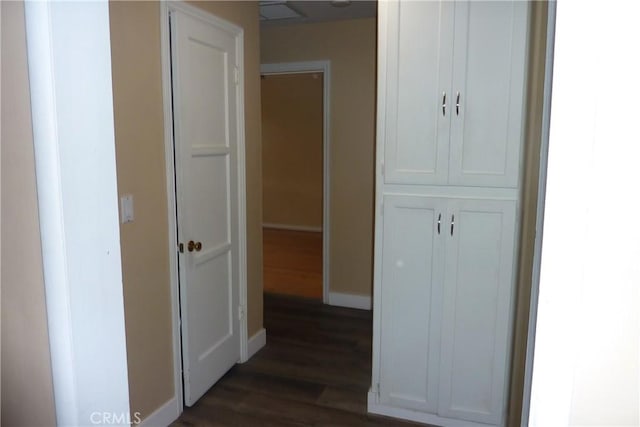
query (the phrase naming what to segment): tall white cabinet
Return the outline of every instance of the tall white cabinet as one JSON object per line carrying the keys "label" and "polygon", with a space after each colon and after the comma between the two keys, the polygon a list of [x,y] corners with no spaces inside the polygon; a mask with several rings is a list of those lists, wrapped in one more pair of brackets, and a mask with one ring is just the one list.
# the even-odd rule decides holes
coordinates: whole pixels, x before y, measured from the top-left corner
{"label": "tall white cabinet", "polygon": [[529,4],[521,1],[468,2],[460,1],[379,1],[378,106],[373,367],[369,412],[443,425],[504,425],[510,357],[521,156],[524,126],[528,17]]}

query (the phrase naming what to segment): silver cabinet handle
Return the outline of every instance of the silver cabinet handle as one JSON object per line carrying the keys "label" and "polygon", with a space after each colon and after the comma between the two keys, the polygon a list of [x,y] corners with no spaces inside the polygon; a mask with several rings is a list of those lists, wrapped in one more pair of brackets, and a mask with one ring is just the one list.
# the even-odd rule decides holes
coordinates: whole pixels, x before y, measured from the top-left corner
{"label": "silver cabinet handle", "polygon": [[440,235],[441,223],[441,218],[442,214],[440,213],[438,217],[437,224],[437,229],[438,235]]}
{"label": "silver cabinet handle", "polygon": [[446,92],[443,92],[442,97],[442,112],[443,116],[445,116],[446,108]]}
{"label": "silver cabinet handle", "polygon": [[454,228],[454,216],[452,213],[451,220],[451,228],[450,232],[451,236],[453,236]]}
{"label": "silver cabinet handle", "polygon": [[457,117],[459,115],[460,103],[460,93],[458,90],[456,97],[456,113]]}

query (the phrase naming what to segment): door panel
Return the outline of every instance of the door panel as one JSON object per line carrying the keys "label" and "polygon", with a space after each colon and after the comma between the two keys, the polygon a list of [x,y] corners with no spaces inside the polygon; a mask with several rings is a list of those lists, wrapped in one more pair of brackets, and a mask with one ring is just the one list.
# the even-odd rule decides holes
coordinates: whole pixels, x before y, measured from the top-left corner
{"label": "door panel", "polygon": [[[214,43],[210,43],[203,37],[189,39],[187,57],[190,76],[196,82],[208,82],[202,86],[190,85],[188,89],[190,102],[184,105],[186,118],[192,132],[193,142],[193,147],[207,146],[211,144],[223,146],[228,146],[227,123],[227,107],[226,102],[219,102],[226,99],[228,95],[229,78],[228,74],[227,53]],[[221,73],[210,74],[211,70],[216,70]],[[208,114],[197,114],[206,110]]]}
{"label": "door panel", "polygon": [[[171,11],[172,80],[174,112],[178,238],[184,245],[184,252],[179,257],[185,403],[191,407],[239,358],[239,321],[238,317],[239,291],[238,237],[237,128],[237,88],[234,75],[237,58],[235,35],[223,29],[182,13]],[[203,248],[190,251],[187,245],[189,241],[200,242]]]}
{"label": "door panel", "polygon": [[[386,161],[385,183],[446,184],[447,174],[451,78],[453,31],[453,4],[448,2],[399,2],[388,4],[389,46],[398,47],[389,49],[387,60],[386,117],[385,157]],[[447,95],[445,112],[442,111],[443,93]]]}
{"label": "door panel", "polygon": [[[190,209],[186,212],[189,216],[187,222],[192,232],[197,234],[200,241],[207,243],[205,249],[216,247],[230,242],[231,238],[230,209],[229,196],[230,191],[229,150],[221,150],[218,154],[191,153],[190,162],[189,178],[196,183],[206,183],[206,191],[202,191],[199,185],[185,189],[190,195]],[[211,221],[212,217],[217,220]]]}
{"label": "door panel", "polygon": [[525,67],[527,24],[527,2],[517,1],[474,1],[470,2],[454,2],[456,28],[454,51],[453,95],[459,106],[452,114],[449,183],[456,185],[506,187],[517,187],[525,94]]}
{"label": "door panel", "polygon": [[438,234],[438,217],[441,213],[442,201],[438,198],[401,196],[385,196],[383,221],[382,290],[383,305],[381,323],[381,355],[380,396],[381,402],[407,408],[434,412],[437,408],[440,328],[443,259],[442,234]]}
{"label": "door panel", "polygon": [[504,408],[509,348],[509,329],[512,292],[515,225],[515,201],[453,199],[449,202],[450,212],[447,218],[446,264],[443,316],[441,368],[441,389],[438,415],[474,421],[501,425]]}

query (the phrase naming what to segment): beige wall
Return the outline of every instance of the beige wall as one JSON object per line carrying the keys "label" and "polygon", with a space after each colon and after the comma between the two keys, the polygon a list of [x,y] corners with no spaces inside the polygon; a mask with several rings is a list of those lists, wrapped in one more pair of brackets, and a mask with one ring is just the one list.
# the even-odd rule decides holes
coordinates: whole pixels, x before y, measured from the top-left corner
{"label": "beige wall", "polygon": [[331,102],[330,209],[330,291],[370,296],[372,292],[373,203],[374,185],[374,156],[376,49],[376,20],[371,18],[324,23],[280,26],[265,28],[261,34],[261,62],[266,63],[320,60],[331,60]]}
{"label": "beige wall", "polygon": [[513,427],[520,426],[523,393],[529,310],[531,292],[537,204],[541,138],[542,134],[542,115],[546,46],[547,2],[537,1],[531,4],[529,60],[527,95],[527,117],[524,152],[523,187],[521,210],[522,214],[519,259],[519,267],[516,294],[516,314],[514,332],[508,425]]}
{"label": "beige wall", "polygon": [[1,86],[2,90],[1,109],[1,184],[1,242],[2,248],[1,301],[1,369],[2,375],[1,424],[8,426],[55,426],[55,415],[47,325],[36,189],[32,130],[26,55],[26,45],[24,21],[24,8],[22,2],[1,2]]}
{"label": "beige wall", "polygon": [[323,170],[323,87],[322,73],[267,75],[261,80],[262,116],[263,210],[263,223],[270,224],[309,227],[318,229],[322,228]]}
{"label": "beige wall", "polygon": [[118,190],[119,195],[130,194],[134,195],[135,221],[120,226],[121,246],[131,412],[141,411],[143,418],[174,395],[173,374],[171,307],[169,271],[167,207],[165,177],[163,110],[159,36],[160,32],[160,16],[158,4],[150,2],[110,2],[110,11],[113,92]]}
{"label": "beige wall", "polygon": [[[164,130],[162,98],[160,31],[160,10],[158,2],[125,2],[111,1],[110,8],[116,149],[119,194],[129,193],[134,196],[135,222],[120,225],[131,410],[141,412],[144,418],[173,396],[173,375],[167,208],[164,154]],[[246,128],[247,166],[248,306],[249,337],[262,327],[262,297],[261,176],[258,6],[255,2],[198,2],[194,4],[244,28]]]}

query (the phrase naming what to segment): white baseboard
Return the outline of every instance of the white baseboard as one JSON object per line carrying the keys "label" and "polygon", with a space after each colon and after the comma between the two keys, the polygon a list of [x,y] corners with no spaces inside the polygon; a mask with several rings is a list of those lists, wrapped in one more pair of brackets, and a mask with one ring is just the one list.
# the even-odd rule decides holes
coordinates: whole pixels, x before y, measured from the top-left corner
{"label": "white baseboard", "polygon": [[444,427],[490,427],[490,424],[486,424],[462,420],[451,419],[442,417],[432,414],[421,412],[414,410],[396,407],[384,404],[378,402],[378,394],[370,390],[368,394],[368,399],[367,410],[369,413],[406,420]]}
{"label": "white baseboard", "polygon": [[262,226],[264,228],[278,229],[294,231],[317,232],[322,232],[322,227],[307,226],[295,225],[282,224],[268,223],[263,223]]}
{"label": "white baseboard", "polygon": [[[181,415],[181,409],[178,404],[177,399],[173,397],[141,421],[137,426],[142,427],[163,427],[168,426],[176,420]],[[136,416],[132,416],[132,425],[135,425]]]}
{"label": "white baseboard", "polygon": [[[137,426],[144,427],[162,427],[170,425],[173,422],[181,415],[181,408],[178,407],[178,403],[175,397],[173,397],[156,410],[141,421]],[[257,353],[260,349],[266,345],[266,331],[263,327],[248,340],[248,358],[250,358]],[[132,414],[132,422],[136,419]]]}
{"label": "white baseboard", "polygon": [[248,347],[247,345],[248,355],[247,360],[257,353],[260,349],[266,345],[266,330],[263,328],[256,333],[248,340]]}
{"label": "white baseboard", "polygon": [[371,296],[358,295],[352,294],[333,292],[330,291],[328,304],[330,305],[351,308],[370,310],[372,309],[372,300]]}

